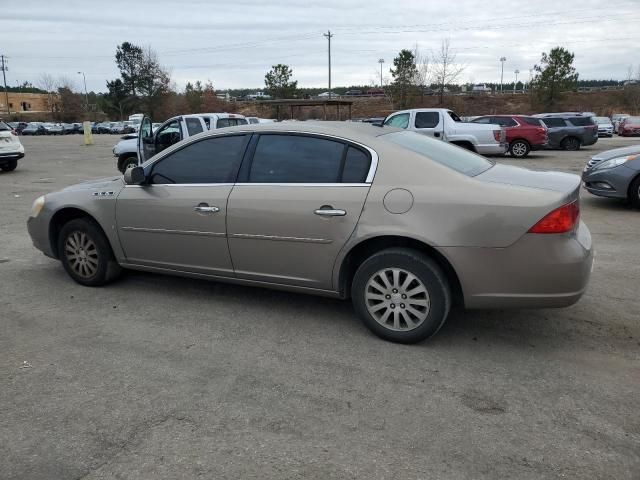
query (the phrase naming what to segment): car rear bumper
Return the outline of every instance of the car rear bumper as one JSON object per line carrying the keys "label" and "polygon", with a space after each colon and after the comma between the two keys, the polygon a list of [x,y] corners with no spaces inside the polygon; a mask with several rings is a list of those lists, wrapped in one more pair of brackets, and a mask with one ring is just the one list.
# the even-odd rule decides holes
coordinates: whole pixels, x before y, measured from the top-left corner
{"label": "car rear bumper", "polygon": [[580,222],[578,229],[570,234],[526,234],[514,244],[506,248],[486,248],[450,247],[441,249],[442,253],[450,260],[454,269],[458,275],[463,292],[465,307],[470,309],[489,308],[544,308],[565,307],[576,303],[586,290],[593,263],[593,252],[590,232],[584,223]]}
{"label": "car rear bumper", "polygon": [[508,144],[500,144],[494,143],[496,144],[480,144],[475,146],[477,153],[484,155],[502,155],[506,153],[508,149]]}
{"label": "car rear bumper", "polygon": [[24,157],[24,148],[21,144],[18,149],[11,151],[4,151],[0,150],[0,162],[20,159]]}

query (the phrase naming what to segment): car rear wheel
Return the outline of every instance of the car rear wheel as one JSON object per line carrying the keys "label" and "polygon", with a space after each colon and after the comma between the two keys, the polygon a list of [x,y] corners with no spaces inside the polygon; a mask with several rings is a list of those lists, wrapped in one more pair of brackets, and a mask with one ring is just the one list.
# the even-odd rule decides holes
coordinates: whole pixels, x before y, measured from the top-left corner
{"label": "car rear wheel", "polygon": [[580,142],[578,138],[574,137],[568,137],[563,140],[561,144],[564,150],[575,151],[579,150],[580,148]]}
{"label": "car rear wheel", "polygon": [[5,163],[0,166],[1,170],[6,172],[15,170],[17,167],[18,161],[16,160],[12,160],[10,161]]}
{"label": "car rear wheel", "polygon": [[640,209],[640,175],[630,184],[628,195],[628,199],[630,203],[633,208]]}
{"label": "car rear wheel", "polygon": [[523,140],[516,140],[510,144],[509,151],[511,156],[515,158],[523,158],[527,156],[530,151],[530,147],[529,143]]}
{"label": "car rear wheel", "polygon": [[116,262],[107,239],[98,226],[91,219],[79,218],[70,221],[62,227],[58,240],[58,254],[65,269],[69,276],[78,283],[88,286],[101,286],[116,278],[121,273],[121,268]]}
{"label": "car rear wheel", "polygon": [[374,254],[361,264],[355,274],[352,285],[352,299],[355,309],[367,327],[374,333],[384,339],[401,343],[416,343],[433,336],[445,322],[451,306],[451,293],[446,277],[440,268],[432,259],[418,251],[405,248],[390,248]]}

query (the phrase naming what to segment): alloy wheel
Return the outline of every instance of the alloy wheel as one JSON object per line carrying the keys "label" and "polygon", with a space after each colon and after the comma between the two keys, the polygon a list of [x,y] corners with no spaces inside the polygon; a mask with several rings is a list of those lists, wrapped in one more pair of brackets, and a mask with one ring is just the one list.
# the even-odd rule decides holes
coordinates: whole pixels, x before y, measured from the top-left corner
{"label": "alloy wheel", "polygon": [[525,144],[521,142],[516,142],[512,147],[512,151],[516,157],[521,157],[527,154],[527,148]]}
{"label": "alloy wheel", "polygon": [[72,270],[79,276],[87,279],[93,277],[96,273],[98,269],[99,261],[98,251],[94,242],[85,232],[79,231],[73,231],[67,238],[65,242],[65,255]]}
{"label": "alloy wheel", "polygon": [[365,293],[365,301],[368,312],[377,322],[387,329],[395,331],[409,331],[419,327],[427,318],[430,311],[430,298],[426,287],[418,277],[406,270],[399,268],[385,268],[372,275],[366,284]]}

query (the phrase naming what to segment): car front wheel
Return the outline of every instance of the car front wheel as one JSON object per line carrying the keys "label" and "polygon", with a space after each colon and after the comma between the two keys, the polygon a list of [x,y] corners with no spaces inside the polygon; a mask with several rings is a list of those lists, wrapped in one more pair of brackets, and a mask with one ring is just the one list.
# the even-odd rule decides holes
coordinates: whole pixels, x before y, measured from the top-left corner
{"label": "car front wheel", "polygon": [[451,306],[451,293],[446,277],[437,263],[419,251],[405,248],[389,248],[373,255],[363,262],[357,270],[352,283],[352,299],[355,309],[365,324],[373,333],[386,340],[402,343],[416,343],[433,336],[445,322]]}
{"label": "car front wheel", "polygon": [[640,176],[638,176],[631,184],[629,188],[628,197],[629,202],[633,208],[640,209]]}
{"label": "car front wheel", "polygon": [[15,170],[17,167],[18,161],[16,160],[12,160],[8,162],[1,165],[0,168],[1,170],[6,172]]}
{"label": "car front wheel", "polygon": [[101,230],[92,220],[82,218],[69,221],[62,228],[58,240],[58,254],[65,269],[69,276],[78,283],[88,286],[100,286],[109,282],[118,276],[122,269],[116,262],[107,238]]}
{"label": "car front wheel", "polygon": [[137,156],[132,156],[122,159],[121,161],[119,170],[124,174],[127,170],[136,166],[138,166],[138,160]]}

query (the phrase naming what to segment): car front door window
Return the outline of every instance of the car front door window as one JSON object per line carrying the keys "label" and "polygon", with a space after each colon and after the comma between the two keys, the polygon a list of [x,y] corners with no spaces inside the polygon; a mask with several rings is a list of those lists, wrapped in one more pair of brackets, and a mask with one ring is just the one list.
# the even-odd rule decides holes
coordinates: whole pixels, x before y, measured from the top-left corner
{"label": "car front door window", "polygon": [[179,122],[176,120],[165,125],[158,130],[155,136],[155,152],[158,153],[172,145],[180,141],[182,137]]}

